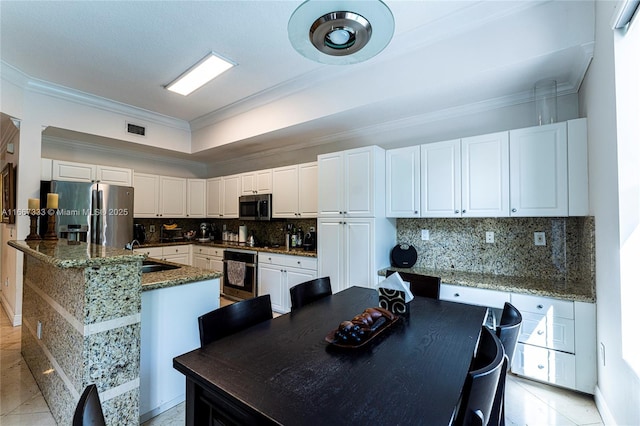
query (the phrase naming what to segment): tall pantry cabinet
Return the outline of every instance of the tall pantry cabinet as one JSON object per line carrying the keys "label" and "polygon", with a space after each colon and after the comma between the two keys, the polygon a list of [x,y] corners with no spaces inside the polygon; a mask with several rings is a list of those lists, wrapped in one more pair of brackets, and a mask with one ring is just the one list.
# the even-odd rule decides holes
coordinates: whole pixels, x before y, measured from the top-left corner
{"label": "tall pantry cabinet", "polygon": [[378,146],[371,146],[318,156],[318,242],[317,249],[319,277],[330,276],[333,293],[352,286],[373,287],[377,284],[377,271],[388,265],[390,252],[395,244],[395,220],[385,218],[385,151]]}

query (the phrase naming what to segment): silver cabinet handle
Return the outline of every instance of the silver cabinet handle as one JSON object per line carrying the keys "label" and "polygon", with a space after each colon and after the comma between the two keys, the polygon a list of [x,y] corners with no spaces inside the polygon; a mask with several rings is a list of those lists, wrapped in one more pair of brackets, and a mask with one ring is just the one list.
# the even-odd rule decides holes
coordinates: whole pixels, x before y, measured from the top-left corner
{"label": "silver cabinet handle", "polygon": [[454,297],[458,297],[461,295],[459,293],[455,293],[454,296]]}
{"label": "silver cabinet handle", "polygon": [[540,363],[537,367],[542,370],[543,368],[544,370],[545,366],[541,364]]}
{"label": "silver cabinet handle", "polygon": [[455,210],[454,213],[457,214],[461,212],[459,210]]}
{"label": "silver cabinet handle", "polygon": [[545,307],[541,304],[540,304],[535,308],[539,309],[539,310],[544,308]]}
{"label": "silver cabinet handle", "polygon": [[418,211],[414,211],[414,214],[418,214]]}
{"label": "silver cabinet handle", "polygon": [[463,209],[462,212],[464,215],[466,213],[466,209]]}
{"label": "silver cabinet handle", "polygon": [[542,330],[538,330],[537,333],[539,335],[543,335],[544,333],[544,331]]}
{"label": "silver cabinet handle", "polygon": [[517,212],[517,209],[516,208],[512,208],[511,212],[512,211],[513,212]]}

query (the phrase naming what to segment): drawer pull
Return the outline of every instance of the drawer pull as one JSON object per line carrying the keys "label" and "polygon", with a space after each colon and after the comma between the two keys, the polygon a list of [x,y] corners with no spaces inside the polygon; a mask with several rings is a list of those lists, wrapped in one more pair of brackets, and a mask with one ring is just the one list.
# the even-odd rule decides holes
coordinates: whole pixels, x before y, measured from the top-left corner
{"label": "drawer pull", "polygon": [[459,293],[455,293],[454,296],[455,297],[460,297],[460,294]]}
{"label": "drawer pull", "polygon": [[538,370],[539,369],[541,370],[545,368],[545,366],[541,364],[539,364],[538,366]]}
{"label": "drawer pull", "polygon": [[542,309],[545,307],[541,304],[539,304],[538,306],[537,304],[537,309]]}
{"label": "drawer pull", "polygon": [[542,330],[538,330],[537,333],[539,335],[543,335],[544,333],[544,331]]}

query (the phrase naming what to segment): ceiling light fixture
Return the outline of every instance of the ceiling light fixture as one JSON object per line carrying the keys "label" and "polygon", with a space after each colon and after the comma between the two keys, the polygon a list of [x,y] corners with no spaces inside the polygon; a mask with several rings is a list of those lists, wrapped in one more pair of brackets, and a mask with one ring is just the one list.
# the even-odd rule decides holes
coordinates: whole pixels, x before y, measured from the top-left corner
{"label": "ceiling light fixture", "polygon": [[307,0],[298,7],[291,16],[288,26],[289,38],[292,45],[301,55],[318,62],[328,64],[351,64],[364,61],[376,55],[384,49],[390,41],[394,31],[394,19],[390,9],[380,0],[358,1]]}
{"label": "ceiling light fixture", "polygon": [[186,96],[229,69],[237,65],[211,52],[204,58],[172,82],[165,87],[166,89],[180,94]]}

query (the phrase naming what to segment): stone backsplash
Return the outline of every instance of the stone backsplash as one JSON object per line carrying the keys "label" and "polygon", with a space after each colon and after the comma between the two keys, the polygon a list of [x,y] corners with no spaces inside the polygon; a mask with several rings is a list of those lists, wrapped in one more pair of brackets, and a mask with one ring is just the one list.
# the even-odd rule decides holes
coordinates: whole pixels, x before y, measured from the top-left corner
{"label": "stone backsplash", "polygon": [[[442,269],[452,269],[467,272],[525,277],[537,277],[541,279],[578,281],[595,284],[595,222],[593,217],[569,217],[567,218],[476,218],[444,219],[434,218],[397,220],[397,242],[410,244],[415,247],[418,253],[418,259],[415,267]],[[534,246],[534,232],[545,232],[546,246]],[[494,243],[485,243],[486,231],[494,231]],[[429,241],[421,241],[421,233],[423,229],[429,230]]]}
{"label": "stone backsplash", "polygon": [[[309,231],[311,227],[317,228],[317,219],[274,219],[268,222],[252,221],[241,221],[237,219],[213,219],[209,218],[195,219],[182,218],[172,219],[136,218],[133,222],[145,225],[147,239],[146,243],[160,242],[162,225],[169,223],[176,223],[183,233],[192,230],[198,232],[201,223],[206,223],[214,226],[221,231],[225,225],[229,231],[238,232],[239,225],[247,225],[248,236],[253,233],[257,244],[261,246],[279,244],[283,246],[285,245],[286,224],[291,224],[296,230],[301,227],[303,234]],[[151,225],[155,225],[155,233],[150,233]],[[163,232],[163,236],[171,236],[170,232]],[[179,237],[180,233],[174,233]]]}

